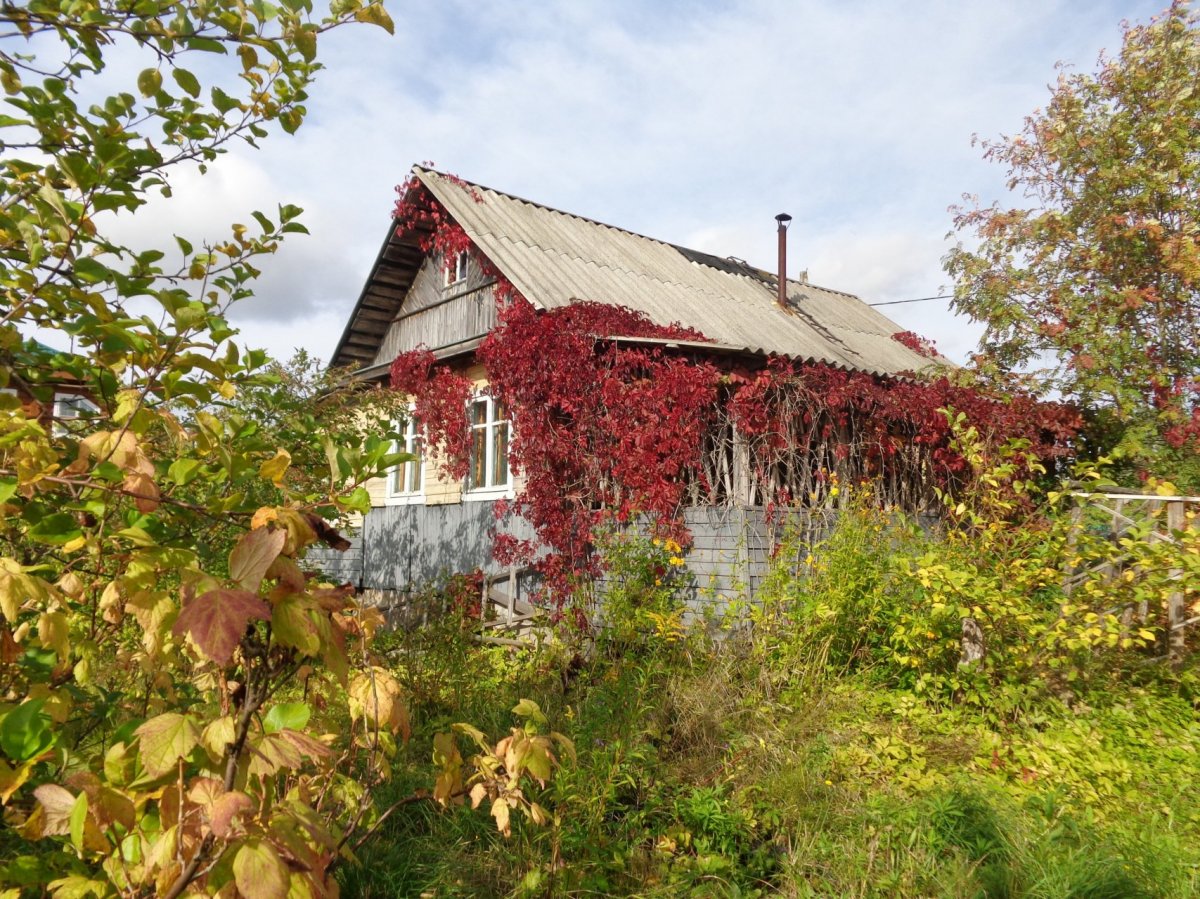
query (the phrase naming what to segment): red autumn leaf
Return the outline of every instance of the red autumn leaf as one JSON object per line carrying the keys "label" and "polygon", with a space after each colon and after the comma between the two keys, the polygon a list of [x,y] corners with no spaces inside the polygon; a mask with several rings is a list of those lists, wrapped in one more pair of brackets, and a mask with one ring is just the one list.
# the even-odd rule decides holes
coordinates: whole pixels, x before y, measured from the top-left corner
{"label": "red autumn leaf", "polygon": [[229,562],[230,576],[248,591],[256,591],[264,576],[283,548],[287,536],[285,530],[272,530],[264,527],[252,530],[241,538],[230,554]]}
{"label": "red autumn leaf", "polygon": [[136,508],[144,514],[152,514],[160,504],[160,492],[157,486],[150,476],[140,471],[135,471],[128,474],[124,480],[122,488],[129,496],[133,497]]}
{"label": "red autumn leaf", "polygon": [[228,664],[250,621],[255,619],[268,620],[270,615],[267,605],[255,594],[245,590],[221,588],[204,593],[182,609],[172,630],[178,636],[188,634],[205,656],[223,666]]}
{"label": "red autumn leaf", "polygon": [[253,808],[254,804],[252,799],[244,793],[237,791],[230,791],[216,798],[210,809],[210,826],[213,833],[220,839],[227,839],[234,833],[234,822],[238,815]]}

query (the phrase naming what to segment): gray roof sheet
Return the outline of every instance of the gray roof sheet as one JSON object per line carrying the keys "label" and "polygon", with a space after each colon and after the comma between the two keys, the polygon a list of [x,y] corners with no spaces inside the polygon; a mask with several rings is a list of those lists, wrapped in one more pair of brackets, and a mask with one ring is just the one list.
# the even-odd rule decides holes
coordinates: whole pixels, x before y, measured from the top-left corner
{"label": "gray roof sheet", "polygon": [[474,243],[531,303],[548,310],[580,300],[627,306],[664,325],[677,322],[698,330],[715,343],[884,374],[919,370],[930,361],[891,338],[901,327],[853,295],[797,281],[788,281],[788,311],[777,305],[775,276],[736,261],[711,256],[550,208],[419,167],[413,173],[467,233]]}

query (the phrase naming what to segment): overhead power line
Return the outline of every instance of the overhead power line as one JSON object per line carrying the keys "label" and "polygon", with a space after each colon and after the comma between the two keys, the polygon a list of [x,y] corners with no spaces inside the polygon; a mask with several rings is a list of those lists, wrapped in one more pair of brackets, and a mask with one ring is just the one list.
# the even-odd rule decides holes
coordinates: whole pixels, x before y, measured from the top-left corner
{"label": "overhead power line", "polygon": [[871,303],[867,304],[873,307],[922,302],[936,300],[952,299],[954,295],[938,295],[933,296],[900,300]]}

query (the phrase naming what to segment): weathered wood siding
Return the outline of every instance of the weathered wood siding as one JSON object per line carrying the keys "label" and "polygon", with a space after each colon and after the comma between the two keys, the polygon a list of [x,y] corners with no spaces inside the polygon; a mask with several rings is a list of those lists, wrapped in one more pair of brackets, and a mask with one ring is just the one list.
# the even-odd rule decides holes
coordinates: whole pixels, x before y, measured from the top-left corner
{"label": "weathered wood siding", "polygon": [[[362,589],[400,592],[428,585],[449,574],[481,569],[487,573],[499,573],[506,570],[495,562],[491,553],[497,525],[493,502],[481,501],[431,506],[417,504],[385,506],[371,509],[364,519],[362,529],[352,538],[352,548],[343,554],[321,548],[309,551],[308,563],[340,581],[349,581]],[[532,529],[521,520],[499,523],[503,531],[523,539],[533,538]]]}
{"label": "weathered wood siding", "polygon": [[359,587],[362,579],[363,565],[363,543],[359,529],[344,534],[351,542],[351,547],[343,553],[321,545],[310,547],[304,560],[305,568],[319,570],[329,581],[340,584],[349,583]]}
{"label": "weathered wood siding", "polygon": [[[684,509],[684,519],[692,538],[692,546],[685,558],[686,568],[693,581],[686,599],[692,618],[720,616],[734,600],[756,601],[767,573],[777,544],[791,529],[802,528],[807,539],[814,540],[827,535],[831,525],[827,516],[814,517],[806,513],[795,513],[787,519],[769,515],[760,507],[696,506]],[[603,579],[599,590],[604,593]]]}
{"label": "weathered wood siding", "polygon": [[423,346],[434,349],[483,335],[496,325],[496,316],[491,279],[485,278],[474,261],[469,261],[466,281],[445,287],[441,257],[426,259],[382,342],[374,364],[389,363],[397,354]]}

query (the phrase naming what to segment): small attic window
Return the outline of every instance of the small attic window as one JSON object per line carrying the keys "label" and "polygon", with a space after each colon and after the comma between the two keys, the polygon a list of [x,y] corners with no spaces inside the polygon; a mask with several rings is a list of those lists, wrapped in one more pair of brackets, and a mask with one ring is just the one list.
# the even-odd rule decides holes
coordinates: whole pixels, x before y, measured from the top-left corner
{"label": "small attic window", "polygon": [[450,287],[465,282],[467,278],[468,258],[468,253],[464,251],[455,254],[452,264],[447,265],[444,271],[444,287]]}

